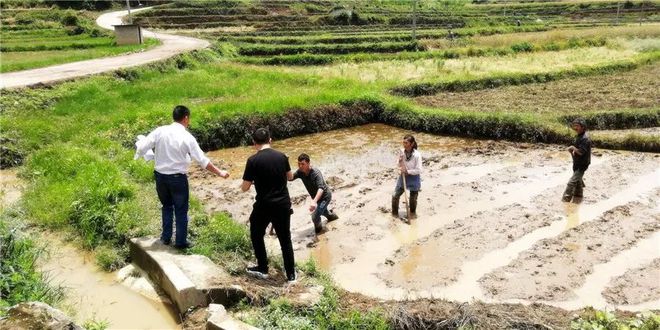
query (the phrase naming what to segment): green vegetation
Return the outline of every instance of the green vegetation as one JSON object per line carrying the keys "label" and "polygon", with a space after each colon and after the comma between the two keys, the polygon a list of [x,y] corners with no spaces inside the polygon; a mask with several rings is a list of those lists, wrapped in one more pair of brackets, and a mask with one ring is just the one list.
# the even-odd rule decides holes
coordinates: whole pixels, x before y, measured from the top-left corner
{"label": "green vegetation", "polygon": [[660,316],[653,313],[644,313],[638,314],[634,317],[630,318],[618,318],[613,314],[607,311],[591,310],[587,310],[578,318],[571,322],[571,330],[593,330],[597,329],[610,330],[645,330],[658,329],[660,326]]}
{"label": "green vegetation", "polygon": [[[137,15],[139,23],[161,28],[203,28],[230,27],[250,25],[261,31],[304,29],[314,30],[335,29],[339,27],[356,29],[378,26],[382,31],[394,27],[409,26],[412,21],[413,1],[382,1],[378,0],[360,1],[317,1],[306,3],[298,3],[294,1],[255,1],[215,2],[177,1]],[[449,28],[484,26],[511,25],[517,22],[527,25],[539,21],[549,24],[565,25],[634,22],[649,19],[650,13],[657,9],[657,3],[646,1],[628,1],[622,10],[615,2],[569,3],[565,2],[536,4],[520,3],[501,5],[473,5],[468,1],[441,1],[423,0],[417,2],[417,23],[420,27]]]}
{"label": "green vegetation", "polygon": [[21,51],[2,53],[2,64],[0,67],[0,72],[8,72],[24,70],[49,66],[109,56],[114,56],[133,52],[151,48],[159,44],[159,40],[148,38],[144,44],[140,45],[130,45],[118,46],[114,45],[114,40],[110,46],[95,46],[89,49],[70,49],[54,51]]}
{"label": "green vegetation", "polygon": [[43,254],[43,250],[36,245],[35,241],[25,236],[20,232],[24,230],[18,219],[22,216],[14,210],[4,209],[0,215],[0,316],[3,316],[7,308],[20,302],[31,301],[41,301],[51,305],[63,300],[63,289],[51,285],[46,275],[38,271],[36,267],[37,259]]}
{"label": "green vegetation", "polygon": [[83,328],[87,330],[104,330],[108,328],[110,324],[109,322],[102,320],[88,320],[83,324]]}
{"label": "green vegetation", "polygon": [[297,306],[291,301],[286,298],[271,299],[265,307],[249,309],[243,319],[247,322],[263,329],[388,329],[392,328],[384,310],[376,309],[366,312],[354,310],[341,301],[339,291],[332,282],[327,274],[321,272],[317,269],[313,260],[309,260],[299,267],[307,276],[304,281],[322,285],[323,289],[322,297],[318,303],[310,307],[306,306]]}
{"label": "green vegetation", "polygon": [[104,31],[95,25],[92,12],[38,8],[29,9],[3,9],[2,26],[0,30],[2,61],[0,68],[0,72],[8,72],[35,68],[95,58],[122,54],[150,48],[158,44],[158,40],[150,39],[143,45],[116,46],[114,37],[108,31]]}

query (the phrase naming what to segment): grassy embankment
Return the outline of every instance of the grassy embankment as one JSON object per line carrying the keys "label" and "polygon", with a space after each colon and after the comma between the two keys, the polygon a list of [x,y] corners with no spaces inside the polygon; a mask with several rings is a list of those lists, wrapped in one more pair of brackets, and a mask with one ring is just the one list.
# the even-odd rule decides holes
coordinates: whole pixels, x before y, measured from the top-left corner
{"label": "grassy embankment", "polygon": [[2,26],[0,30],[0,38],[2,39],[0,72],[9,72],[36,68],[108,56],[123,54],[143,50],[153,47],[160,43],[155,39],[147,39],[144,45],[133,45],[117,46],[111,33],[95,26],[93,13],[54,9],[34,8],[36,9],[3,9]]}

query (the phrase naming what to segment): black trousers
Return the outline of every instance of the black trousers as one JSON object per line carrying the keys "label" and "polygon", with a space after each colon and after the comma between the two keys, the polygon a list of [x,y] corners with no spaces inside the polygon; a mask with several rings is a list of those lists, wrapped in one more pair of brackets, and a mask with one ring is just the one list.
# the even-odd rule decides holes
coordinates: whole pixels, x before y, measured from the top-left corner
{"label": "black trousers", "polygon": [[281,248],[285,270],[288,276],[295,274],[295,266],[294,255],[291,238],[290,227],[291,212],[290,208],[275,208],[259,207],[255,205],[249,219],[251,240],[260,271],[264,272],[268,272],[268,262],[267,253],[264,240],[265,231],[269,223],[272,223],[277,235]]}

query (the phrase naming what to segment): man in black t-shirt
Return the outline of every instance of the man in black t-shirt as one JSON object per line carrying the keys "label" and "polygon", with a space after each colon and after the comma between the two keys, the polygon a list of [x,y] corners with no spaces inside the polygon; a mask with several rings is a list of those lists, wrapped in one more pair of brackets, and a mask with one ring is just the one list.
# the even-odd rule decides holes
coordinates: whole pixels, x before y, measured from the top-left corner
{"label": "man in black t-shirt", "polygon": [[568,183],[562,198],[562,201],[569,202],[573,199],[574,202],[578,202],[583,196],[583,189],[585,185],[583,179],[585,172],[590,165],[591,155],[591,141],[586,131],[586,124],[584,120],[577,118],[572,123],[572,129],[576,131],[577,135],[574,143],[567,149],[571,154],[573,161],[573,174]]}
{"label": "man in black t-shirt", "polygon": [[247,160],[241,190],[245,192],[254,184],[256,192],[256,198],[250,218],[250,231],[251,239],[258,265],[247,269],[248,274],[264,279],[268,277],[268,262],[264,239],[265,232],[268,224],[272,223],[277,233],[282,252],[287,281],[292,283],[297,281],[290,229],[290,220],[292,212],[290,197],[286,183],[293,178],[287,155],[275,150],[270,147],[271,140],[269,131],[264,128],[259,128],[254,132],[252,137],[257,153],[253,155]]}
{"label": "man in black t-shirt", "polygon": [[299,169],[293,174],[293,180],[297,179],[301,179],[312,200],[309,211],[312,212],[311,216],[315,229],[315,231],[318,235],[322,230],[322,226],[321,215],[325,216],[330,222],[338,219],[338,216],[328,209],[329,204],[332,198],[332,194],[323,178],[322,174],[319,170],[312,167],[310,163],[310,159],[308,155],[303,152],[298,158],[298,165]]}

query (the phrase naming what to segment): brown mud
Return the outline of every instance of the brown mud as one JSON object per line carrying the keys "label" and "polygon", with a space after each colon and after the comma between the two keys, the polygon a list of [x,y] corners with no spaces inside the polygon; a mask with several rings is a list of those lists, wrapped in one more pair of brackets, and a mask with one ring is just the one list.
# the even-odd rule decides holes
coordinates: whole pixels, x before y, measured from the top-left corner
{"label": "brown mud", "polygon": [[[376,298],[400,300],[427,298],[440,298],[466,302],[474,298],[488,302],[551,302],[560,306],[564,299],[571,302],[592,270],[624,252],[638,242],[653,239],[660,230],[657,207],[660,182],[659,159],[657,154],[603,150],[594,150],[592,164],[585,177],[585,196],[580,204],[559,202],[561,194],[571,173],[570,157],[563,146],[462,139],[415,133],[424,159],[424,171],[417,218],[409,224],[390,215],[390,201],[396,178],[394,163],[401,139],[408,131],[379,124],[363,126],[277,141],[272,146],[288,154],[293,169],[297,156],[301,151],[310,154],[313,166],[320,168],[333,191],[332,207],[341,219],[326,225],[325,233],[316,237],[307,210],[310,199],[299,180],[288,185],[293,200],[292,235],[297,260],[302,261],[311,256],[343,289]],[[230,170],[232,179],[223,180],[196,169],[191,172],[191,189],[210,212],[227,211],[240,223],[247,223],[254,195],[253,191],[242,194],[238,189],[245,161],[254,151],[250,146],[210,152],[210,157]],[[506,278],[499,283],[495,295],[487,279],[522,260],[524,265],[533,265],[531,252],[543,262],[563,263],[562,276],[554,276],[567,287],[560,296],[551,290],[557,285],[554,279],[525,273],[523,268],[510,269],[525,274],[523,285],[535,287],[527,295],[517,294],[521,277]],[[578,264],[573,262],[577,239],[564,239],[566,234],[586,240],[613,241],[603,253],[591,253],[586,244],[579,246],[587,251]],[[636,206],[641,204],[636,222],[639,226],[621,233],[617,221],[628,219],[625,214],[617,213],[618,208]],[[559,250],[545,255],[538,254],[537,245],[555,239]],[[276,237],[267,237],[271,253],[279,253]],[[644,252],[647,258],[659,258],[659,251]],[[609,280],[610,271],[603,270],[598,280]],[[567,308],[574,309],[586,306],[573,301]],[[623,270],[641,266],[634,261]],[[399,216],[406,215],[403,203]],[[644,308],[660,308],[653,303]]]}

